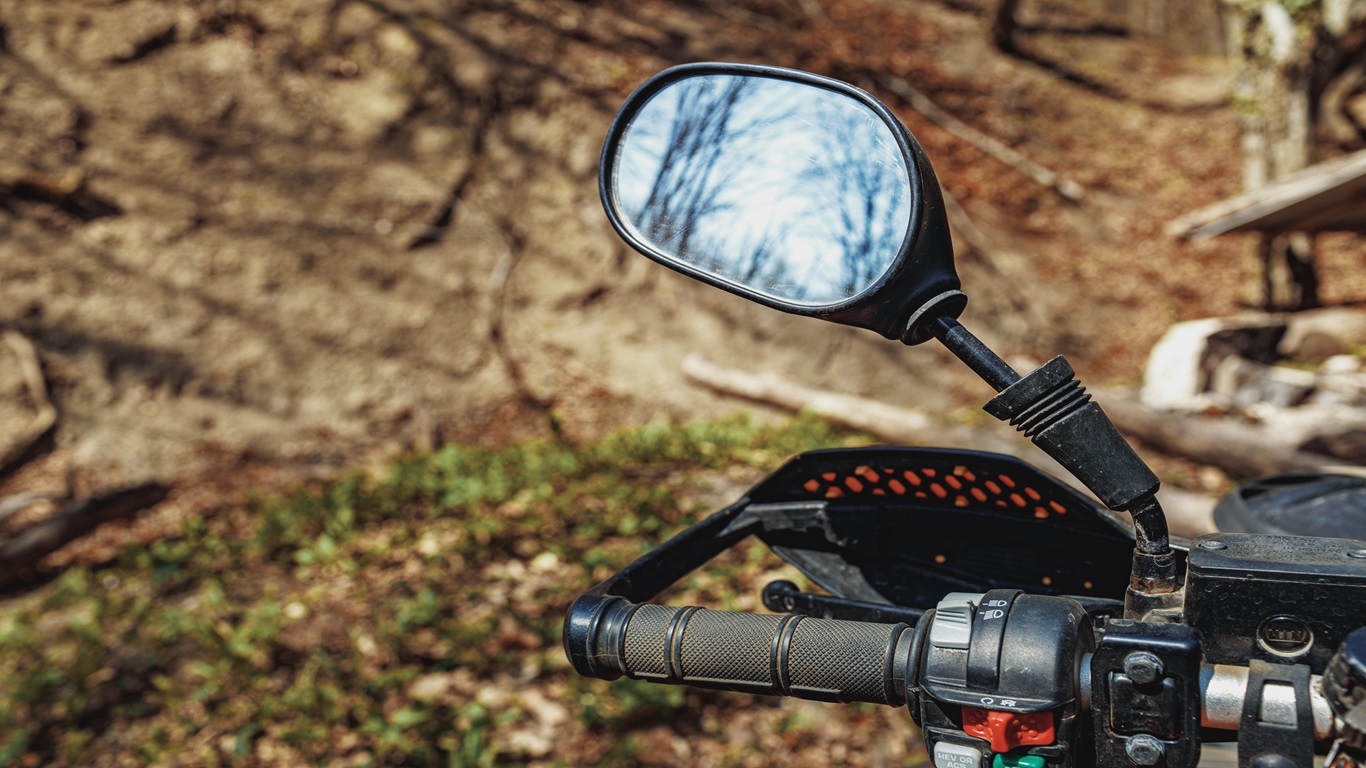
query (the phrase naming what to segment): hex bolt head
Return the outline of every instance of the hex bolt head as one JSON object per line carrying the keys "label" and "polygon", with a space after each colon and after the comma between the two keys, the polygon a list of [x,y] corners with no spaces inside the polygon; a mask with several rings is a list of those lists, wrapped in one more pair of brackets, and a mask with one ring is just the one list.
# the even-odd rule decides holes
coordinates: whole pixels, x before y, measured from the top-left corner
{"label": "hex bolt head", "polygon": [[1137,651],[1127,655],[1122,663],[1126,675],[1136,683],[1141,685],[1151,683],[1160,679],[1165,671],[1160,659],[1152,653],[1145,651]]}
{"label": "hex bolt head", "polygon": [[1135,764],[1141,766],[1154,766],[1160,763],[1165,753],[1165,747],[1157,738],[1148,734],[1139,734],[1129,738],[1126,743],[1125,750],[1128,757]]}
{"label": "hex bolt head", "polygon": [[1214,540],[1208,540],[1200,543],[1198,546],[1202,549],[1210,551],[1217,551],[1227,549],[1228,545],[1222,541]]}

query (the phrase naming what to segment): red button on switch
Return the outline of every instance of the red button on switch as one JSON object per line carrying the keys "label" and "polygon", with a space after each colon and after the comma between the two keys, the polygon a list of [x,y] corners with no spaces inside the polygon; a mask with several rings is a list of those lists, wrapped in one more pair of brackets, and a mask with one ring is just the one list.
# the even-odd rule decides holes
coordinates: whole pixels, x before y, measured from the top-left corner
{"label": "red button on switch", "polygon": [[1055,740],[1054,720],[1052,711],[1032,713],[1018,713],[992,710],[963,706],[962,710],[964,733],[989,741],[993,752],[1006,752],[1018,746],[1047,745]]}

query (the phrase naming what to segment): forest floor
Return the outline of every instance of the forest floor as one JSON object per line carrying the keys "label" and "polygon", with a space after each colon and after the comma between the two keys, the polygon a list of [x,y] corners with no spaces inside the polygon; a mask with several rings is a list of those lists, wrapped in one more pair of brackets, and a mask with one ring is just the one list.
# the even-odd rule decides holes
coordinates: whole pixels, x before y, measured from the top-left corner
{"label": "forest floor", "polygon": [[[1094,384],[1134,384],[1150,346],[1172,321],[1236,312],[1256,298],[1258,279],[1249,244],[1236,236],[1189,245],[1162,234],[1168,220],[1238,190],[1239,164],[1230,72],[1223,58],[1180,55],[1157,40],[1088,29],[1084,3],[1025,4],[1021,42],[1033,61],[1003,55],[988,43],[986,3],[750,0],[742,3],[386,2],[367,0],[88,3],[0,1],[0,144],[0,323],[34,343],[60,420],[44,455],[0,487],[64,498],[153,479],[182,488],[143,523],[147,539],[245,488],[272,487],[448,442],[490,444],[552,433],[588,440],[620,425],[704,417],[747,407],[684,382],[677,362],[697,350],[723,365],[776,372],[799,383],[940,411],[976,406],[986,392],[939,349],[904,350],[865,332],[779,315],[657,269],[613,236],[599,205],[594,174],[601,140],[617,104],[650,73],[687,60],[742,60],[803,68],[851,81],[889,102],[927,149],[942,182],[983,233],[979,249],[960,244],[959,268],[972,303],[963,321],[1010,359],[1044,360],[1062,353]],[[897,83],[909,83],[949,113],[1085,189],[1081,202],[1067,200],[910,109]],[[0,345],[0,435],[19,435],[33,412],[12,351]],[[1323,257],[1328,303],[1366,295],[1352,248],[1329,245]]]}
{"label": "forest floor", "polygon": [[[1186,244],[1162,233],[1166,222],[1238,191],[1240,158],[1231,71],[1224,58],[1184,55],[1162,41],[1091,25],[1087,2],[1024,3],[1022,41],[1033,61],[1003,55],[989,43],[986,0],[726,0],[578,3],[567,0],[225,0],[218,2],[0,0],[0,326],[32,342],[58,422],[19,470],[0,480],[0,499],[29,492],[50,498],[0,522],[17,530],[68,500],[153,479],[173,487],[169,499],[131,523],[111,525],[49,558],[44,567],[104,563],[212,517],[236,518],[248,493],[271,494],[368,466],[379,475],[394,457],[454,446],[496,447],[534,438],[587,446],[623,425],[705,419],[752,407],[685,382],[678,361],[699,350],[721,364],[961,418],[989,393],[939,348],[904,349],[867,333],[774,313],[676,276],[631,253],[612,233],[599,204],[595,174],[601,142],[617,105],[646,77],[673,64],[702,60],[750,61],[812,70],[857,84],[887,102],[922,143],[943,184],[982,232],[979,249],[960,245],[959,270],[972,303],[962,321],[1011,361],[1040,361],[1064,353],[1089,382],[1133,386],[1150,347],[1172,321],[1237,313],[1260,298],[1252,245],[1237,237]],[[912,109],[898,83],[911,84],[953,116],[1083,187],[1081,201],[1067,200]],[[1329,239],[1321,256],[1327,303],[1366,297],[1357,240]],[[34,413],[15,350],[0,344],[0,441],[21,434]],[[1185,479],[1218,489],[1227,479],[1186,472]]]}

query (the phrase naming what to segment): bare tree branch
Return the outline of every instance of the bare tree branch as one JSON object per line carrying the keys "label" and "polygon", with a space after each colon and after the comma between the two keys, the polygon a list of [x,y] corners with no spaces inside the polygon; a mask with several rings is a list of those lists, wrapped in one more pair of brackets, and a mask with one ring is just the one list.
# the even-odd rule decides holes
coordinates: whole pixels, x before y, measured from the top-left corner
{"label": "bare tree branch", "polygon": [[904,100],[914,109],[933,122],[1000,161],[1014,168],[1040,185],[1052,189],[1067,200],[1078,202],[1084,197],[1085,191],[1081,185],[1023,156],[1000,141],[973,128],[947,112],[926,95],[901,78],[890,77],[882,79],[881,84]]}

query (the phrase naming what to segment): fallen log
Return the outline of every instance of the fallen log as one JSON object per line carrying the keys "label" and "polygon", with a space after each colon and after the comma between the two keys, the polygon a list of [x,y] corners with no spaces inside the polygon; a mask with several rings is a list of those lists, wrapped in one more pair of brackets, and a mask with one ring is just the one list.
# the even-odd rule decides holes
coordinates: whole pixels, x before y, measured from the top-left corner
{"label": "fallen log", "polygon": [[1296,471],[1349,471],[1340,459],[1302,450],[1295,444],[1278,441],[1263,428],[1226,419],[1153,410],[1141,405],[1132,398],[1112,392],[1099,391],[1092,395],[1122,432],[1160,451],[1218,467],[1236,476],[1247,478]]}
{"label": "fallen log", "polygon": [[39,560],[70,542],[111,521],[133,517],[139,512],[164,500],[170,491],[170,487],[154,482],[139,485],[69,502],[55,514],[27,527],[11,538],[0,543],[0,589],[33,576]]}
{"label": "fallen log", "polygon": [[[1005,425],[980,427],[944,424],[917,410],[900,408],[866,398],[807,388],[770,373],[755,374],[719,366],[697,355],[691,355],[683,361],[683,373],[690,380],[715,391],[792,411],[806,410],[840,424],[866,432],[892,444],[913,444],[994,452],[1014,456],[1089,494],[1062,466],[1023,437],[1013,434]],[[1191,537],[1213,531],[1212,512],[1215,500],[1208,496],[1172,488],[1159,491],[1159,498],[1166,512],[1171,530],[1176,536]]]}

